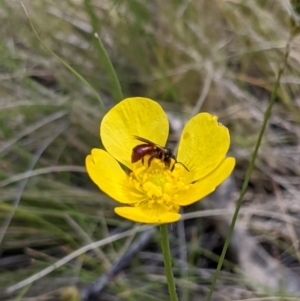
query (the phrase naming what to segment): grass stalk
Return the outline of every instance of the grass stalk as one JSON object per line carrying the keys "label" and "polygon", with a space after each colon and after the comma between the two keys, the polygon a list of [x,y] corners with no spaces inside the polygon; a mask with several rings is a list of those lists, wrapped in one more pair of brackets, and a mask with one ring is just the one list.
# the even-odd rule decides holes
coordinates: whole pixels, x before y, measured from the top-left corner
{"label": "grass stalk", "polygon": [[206,300],[210,301],[215,288],[218,277],[224,261],[227,250],[228,249],[233,232],[242,203],[245,194],[250,180],[251,175],[255,165],[255,162],[262,139],[269,119],[271,115],[272,108],[275,102],[277,91],[280,85],[280,80],[287,64],[287,60],[289,56],[290,50],[290,46],[294,37],[294,33],[291,33],[288,42],[287,42],[285,54],[282,67],[280,68],[274,87],[270,96],[269,101],[267,108],[265,112],[263,121],[255,146],[249,165],[246,172],[245,179],[243,183],[240,195],[237,201],[237,205],[233,215],[232,219],[227,236],[225,241],[217,268],[214,274],[212,279],[212,283],[208,294]]}
{"label": "grass stalk", "polygon": [[75,76],[85,85],[86,85],[95,97],[99,102],[102,108],[104,108],[105,107],[103,102],[100,96],[96,90],[92,87],[90,83],[73,68],[64,60],[61,58],[49,48],[47,47],[40,37],[35,28],[27,10],[24,4],[21,1],[21,4],[24,10],[29,22],[30,27],[40,44],[54,57],[63,65]]}
{"label": "grass stalk", "polygon": [[86,9],[87,12],[90,18],[92,27],[94,32],[94,35],[97,40],[97,43],[95,43],[96,49],[98,52],[101,66],[102,65],[103,69],[105,72],[107,77],[113,85],[111,88],[111,95],[112,93],[114,99],[120,102],[123,98],[123,94],[121,86],[117,75],[113,65],[105,48],[98,33],[99,27],[97,16],[96,16],[92,7],[91,2],[90,0],[85,0],[84,2]]}

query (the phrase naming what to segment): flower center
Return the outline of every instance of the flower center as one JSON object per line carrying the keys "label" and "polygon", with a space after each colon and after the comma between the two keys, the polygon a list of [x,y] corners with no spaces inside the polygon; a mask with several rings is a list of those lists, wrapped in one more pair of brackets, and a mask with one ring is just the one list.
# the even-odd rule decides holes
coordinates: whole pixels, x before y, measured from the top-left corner
{"label": "flower center", "polygon": [[178,193],[189,189],[190,185],[187,180],[187,172],[181,164],[177,164],[173,161],[169,168],[165,163],[158,159],[152,159],[149,167],[148,164],[148,158],[145,158],[144,163],[141,161],[133,164],[132,169],[129,175],[129,185],[131,192],[131,196],[136,198],[139,200],[134,206],[141,206],[146,205],[149,209],[156,205],[165,207],[167,210],[177,212],[179,211],[179,206],[175,203],[178,198]]}

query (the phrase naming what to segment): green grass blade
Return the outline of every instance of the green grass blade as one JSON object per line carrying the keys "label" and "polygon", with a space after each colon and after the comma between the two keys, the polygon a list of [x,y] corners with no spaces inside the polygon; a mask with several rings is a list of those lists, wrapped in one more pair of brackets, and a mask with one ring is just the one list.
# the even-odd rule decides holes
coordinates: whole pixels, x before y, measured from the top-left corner
{"label": "green grass blade", "polygon": [[91,1],[89,0],[85,0],[84,2],[87,12],[89,15],[94,33],[94,35],[97,40],[95,44],[97,50],[99,55],[100,63],[102,66],[106,75],[111,82],[113,83],[113,87],[111,88],[111,92],[113,96],[113,98],[119,101],[123,99],[123,94],[121,86],[119,80],[112,63],[102,42],[97,32],[99,27],[98,20],[91,5]]}
{"label": "green grass blade", "polygon": [[210,301],[215,288],[216,283],[226,255],[237,219],[242,203],[242,201],[246,192],[252,172],[254,168],[254,165],[263,136],[269,119],[271,115],[272,108],[275,102],[275,100],[280,83],[280,80],[287,64],[287,60],[290,52],[290,45],[294,37],[292,32],[286,46],[286,50],[282,67],[279,71],[275,84],[270,97],[268,106],[265,112],[263,122],[258,136],[252,156],[248,167],[239,197],[237,201],[237,204],[232,220],[223,248],[217,268],[212,279],[212,283],[208,294],[206,300]]}
{"label": "green grass blade", "polygon": [[61,58],[49,48],[46,46],[38,34],[32,22],[28,12],[24,4],[21,1],[21,4],[24,10],[29,22],[30,27],[40,44],[54,57],[62,64],[74,75],[85,85],[89,88],[92,93],[96,98],[99,102],[102,108],[104,108],[105,107],[103,102],[100,96],[97,92],[91,85],[88,81],[87,81],[73,68],[64,60]]}

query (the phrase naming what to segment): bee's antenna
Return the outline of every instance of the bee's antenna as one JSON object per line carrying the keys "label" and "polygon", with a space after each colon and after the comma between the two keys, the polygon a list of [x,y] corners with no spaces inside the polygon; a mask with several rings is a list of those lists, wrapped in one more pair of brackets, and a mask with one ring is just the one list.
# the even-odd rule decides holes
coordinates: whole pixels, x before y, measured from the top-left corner
{"label": "bee's antenna", "polygon": [[181,164],[189,173],[189,169],[181,162],[178,162],[176,159],[176,163],[179,164]]}

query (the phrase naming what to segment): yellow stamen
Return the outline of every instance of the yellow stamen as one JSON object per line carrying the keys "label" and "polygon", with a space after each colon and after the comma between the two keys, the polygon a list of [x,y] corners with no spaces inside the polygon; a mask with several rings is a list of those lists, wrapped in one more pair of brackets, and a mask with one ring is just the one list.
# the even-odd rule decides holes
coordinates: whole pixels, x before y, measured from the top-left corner
{"label": "yellow stamen", "polygon": [[156,205],[165,207],[168,211],[179,212],[179,206],[175,202],[179,192],[183,190],[188,190],[191,184],[186,184],[185,177],[186,172],[180,163],[174,165],[173,161],[169,168],[165,163],[158,159],[153,159],[148,167],[148,160],[144,160],[144,164],[140,161],[134,164],[133,165],[129,177],[129,184],[136,195],[139,194],[139,200],[134,206],[145,206],[149,209]]}

